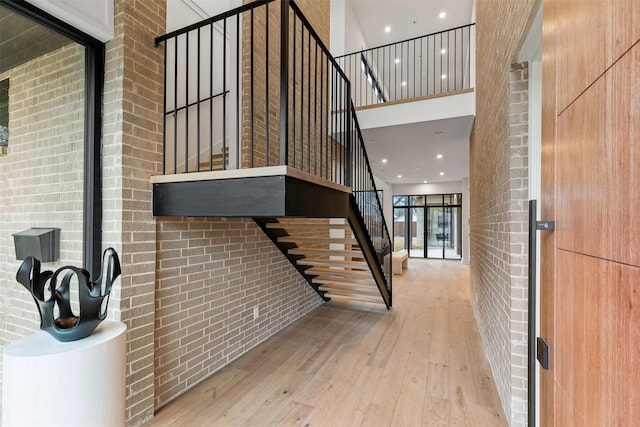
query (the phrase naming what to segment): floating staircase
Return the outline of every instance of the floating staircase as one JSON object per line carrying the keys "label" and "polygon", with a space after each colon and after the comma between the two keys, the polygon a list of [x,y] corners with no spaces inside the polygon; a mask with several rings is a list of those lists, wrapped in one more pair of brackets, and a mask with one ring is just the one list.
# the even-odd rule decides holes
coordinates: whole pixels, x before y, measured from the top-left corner
{"label": "floating staircase", "polygon": [[[391,238],[385,222],[381,200],[369,162],[353,103],[348,95],[352,93],[350,82],[294,0],[280,0],[279,7],[269,6],[274,0],[255,0],[222,14],[156,38],[155,45],[164,44],[165,57],[174,58],[165,68],[165,92],[165,124],[162,175],[153,177],[153,216],[253,218],[318,294],[326,300],[358,301],[363,303],[392,305]],[[269,52],[271,64],[280,64],[280,73],[268,84],[271,69],[264,75],[262,56],[263,51]],[[179,57],[191,63],[210,62],[209,72],[190,72]],[[280,17],[279,28],[253,20],[256,15]],[[260,53],[259,60],[244,61],[241,48]],[[272,52],[269,33],[275,31],[282,52]],[[176,167],[176,153],[183,153],[187,161],[180,167]],[[223,144],[207,148],[207,137]],[[272,91],[276,83],[279,88],[278,103]],[[199,48],[189,49],[189,39],[193,41]]]}
{"label": "floating staircase", "polygon": [[315,291],[326,300],[338,301],[342,300],[355,301],[385,306],[385,301],[359,244],[347,219],[309,218],[300,219],[294,218],[254,219],[263,230],[300,272]]}

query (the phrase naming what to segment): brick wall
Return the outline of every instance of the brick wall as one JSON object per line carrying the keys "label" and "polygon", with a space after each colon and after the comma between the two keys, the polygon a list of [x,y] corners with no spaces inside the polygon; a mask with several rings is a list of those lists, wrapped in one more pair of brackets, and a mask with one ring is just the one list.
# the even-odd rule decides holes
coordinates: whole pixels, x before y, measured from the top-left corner
{"label": "brick wall", "polygon": [[[253,221],[248,219],[224,219],[164,218],[158,220],[158,239],[156,295],[155,364],[156,409],[160,407],[319,305],[322,301],[289,262]],[[257,321],[253,317],[254,306],[260,308]]]}
{"label": "brick wall", "polygon": [[488,355],[506,415],[512,425],[526,425],[526,329],[526,224],[527,173],[526,140],[526,115],[523,111],[525,70],[516,66],[513,73],[511,67],[523,36],[536,1],[479,0],[477,4],[477,59],[476,118],[470,145],[470,213],[471,267],[471,299],[485,349]]}
{"label": "brick wall", "polygon": [[12,234],[36,226],[61,228],[60,257],[59,262],[42,264],[43,269],[53,270],[64,265],[82,265],[84,114],[84,48],[74,43],[32,60],[1,74],[0,80],[10,77],[9,105],[10,131],[8,154],[0,157],[0,249],[0,311],[0,350],[9,343],[38,329],[39,321],[37,309],[30,295],[14,278],[21,261],[16,260]]}
{"label": "brick wall", "polygon": [[164,33],[166,19],[165,2],[153,0],[115,0],[115,36],[107,45],[105,71],[103,145],[103,239],[104,245],[115,247],[121,258],[122,276],[112,295],[109,315],[127,324],[127,415],[127,425],[139,425],[154,415],[154,357],[153,353],[155,300],[156,250],[155,220],[152,215],[150,176],[158,174],[161,169],[163,91],[163,50],[154,47],[153,38]]}
{"label": "brick wall", "polygon": [[528,63],[520,63],[511,65],[510,82],[510,127],[509,146],[510,150],[509,191],[510,202],[509,219],[510,309],[511,355],[511,426],[526,426],[527,414],[527,353],[528,261],[528,93]]}

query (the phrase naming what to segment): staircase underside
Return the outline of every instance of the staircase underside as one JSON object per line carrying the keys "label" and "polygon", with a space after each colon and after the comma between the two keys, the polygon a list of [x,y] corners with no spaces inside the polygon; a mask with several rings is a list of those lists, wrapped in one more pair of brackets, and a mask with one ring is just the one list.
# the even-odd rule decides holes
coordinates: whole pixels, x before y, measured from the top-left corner
{"label": "staircase underside", "polygon": [[385,285],[385,279],[376,260],[377,256],[368,241],[352,196],[350,189],[287,167],[276,167],[214,172],[205,172],[153,177],[153,216],[236,217],[253,218],[266,234],[304,277],[312,288],[326,300],[345,300],[385,305],[390,308],[391,299]]}
{"label": "staircase underside", "polygon": [[263,168],[157,176],[152,178],[153,188],[153,216],[238,217],[318,217],[322,218],[337,217],[347,218],[349,210],[349,202],[350,188],[327,181],[285,166],[277,166]]}

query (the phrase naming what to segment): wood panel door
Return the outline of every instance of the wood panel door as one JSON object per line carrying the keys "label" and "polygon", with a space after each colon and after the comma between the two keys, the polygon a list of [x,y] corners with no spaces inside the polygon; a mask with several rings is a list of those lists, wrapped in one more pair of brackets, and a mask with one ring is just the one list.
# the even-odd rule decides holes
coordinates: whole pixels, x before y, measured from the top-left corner
{"label": "wood panel door", "polygon": [[551,350],[551,368],[541,373],[540,384],[541,426],[635,426],[640,418],[640,244],[640,215],[635,212],[640,206],[640,42],[640,2],[633,0],[544,0],[543,45],[542,213],[544,219],[556,219],[556,232],[541,235],[541,335],[549,342]]}

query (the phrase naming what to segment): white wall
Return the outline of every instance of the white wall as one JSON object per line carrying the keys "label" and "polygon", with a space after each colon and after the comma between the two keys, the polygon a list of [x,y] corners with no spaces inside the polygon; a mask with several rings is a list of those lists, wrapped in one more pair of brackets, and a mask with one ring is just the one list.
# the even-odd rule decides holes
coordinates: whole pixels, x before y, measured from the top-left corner
{"label": "white wall", "polygon": [[359,51],[368,48],[369,46],[365,39],[361,29],[361,26],[350,4],[347,0],[331,0],[330,11],[330,49],[333,56],[335,57]]}
{"label": "white wall", "polygon": [[85,0],[81,1],[75,0],[28,0],[28,2],[48,13],[73,26],[101,41],[106,42],[112,39],[114,35],[114,4],[113,0]]}

